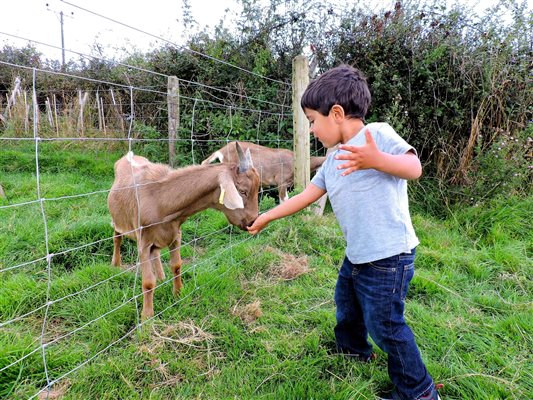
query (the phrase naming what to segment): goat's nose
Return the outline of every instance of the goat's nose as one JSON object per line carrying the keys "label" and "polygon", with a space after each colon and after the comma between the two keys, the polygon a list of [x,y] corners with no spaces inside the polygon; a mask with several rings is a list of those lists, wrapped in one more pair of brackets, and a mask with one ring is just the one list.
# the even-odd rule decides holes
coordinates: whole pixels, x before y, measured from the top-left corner
{"label": "goat's nose", "polygon": [[247,231],[247,227],[251,227],[257,218],[257,216],[252,219],[253,220],[243,221],[240,227],[242,229],[246,231]]}
{"label": "goat's nose", "polygon": [[259,214],[258,214],[254,216],[249,222],[247,226],[250,227],[248,226],[252,226],[255,221],[259,216]]}

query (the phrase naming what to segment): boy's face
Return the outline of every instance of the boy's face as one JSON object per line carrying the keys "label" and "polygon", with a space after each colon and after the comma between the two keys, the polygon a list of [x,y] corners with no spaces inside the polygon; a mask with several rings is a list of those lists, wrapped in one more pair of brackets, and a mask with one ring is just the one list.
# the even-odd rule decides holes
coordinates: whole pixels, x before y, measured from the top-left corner
{"label": "boy's face", "polygon": [[327,148],[333,147],[339,143],[342,138],[340,132],[339,126],[336,122],[333,114],[331,110],[327,117],[317,111],[306,108],[305,107],[304,112],[310,123],[310,132]]}

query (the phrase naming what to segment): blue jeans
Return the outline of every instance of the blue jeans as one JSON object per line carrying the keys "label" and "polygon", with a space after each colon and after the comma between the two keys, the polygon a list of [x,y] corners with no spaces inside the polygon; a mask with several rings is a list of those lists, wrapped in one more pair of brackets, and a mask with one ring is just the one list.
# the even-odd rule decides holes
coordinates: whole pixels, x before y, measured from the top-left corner
{"label": "blue jeans", "polygon": [[371,355],[372,347],[368,340],[368,334],[388,356],[388,373],[395,387],[393,394],[395,399],[404,400],[418,399],[421,395],[434,387],[433,381],[422,360],[413,333],[404,320],[404,301],[407,294],[409,284],[414,274],[414,266],[415,248],[410,254],[404,253],[387,258],[363,264],[352,264],[346,257],[340,270],[335,291],[336,313],[337,324],[335,328],[336,343],[339,351],[344,354],[366,357]]}

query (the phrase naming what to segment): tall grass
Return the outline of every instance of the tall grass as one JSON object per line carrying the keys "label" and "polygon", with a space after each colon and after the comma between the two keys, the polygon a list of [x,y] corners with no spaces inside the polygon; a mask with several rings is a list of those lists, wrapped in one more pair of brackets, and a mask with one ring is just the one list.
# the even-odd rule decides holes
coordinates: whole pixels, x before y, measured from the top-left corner
{"label": "tall grass", "polygon": [[[124,268],[111,267],[112,231],[103,192],[111,186],[113,161],[121,154],[99,150],[66,149],[55,143],[42,147],[40,183],[43,197],[50,199],[43,202],[48,227],[45,233],[40,203],[0,209],[0,270],[46,255],[45,236],[52,256],[50,271],[46,261],[0,272],[0,389],[0,398],[27,399],[47,384],[41,350],[10,367],[4,368],[39,347],[45,313],[44,339],[49,380],[66,375],[51,388],[50,398],[79,399],[95,398],[104,399],[373,399],[377,391],[391,387],[386,372],[386,356],[380,352],[376,363],[358,364],[333,353],[335,316],[333,293],[337,271],[343,257],[344,241],[331,211],[320,218],[307,211],[274,223],[257,238],[227,226],[223,214],[213,211],[200,212],[183,226],[184,289],[179,299],[172,297],[170,284],[163,285],[154,293],[156,318],[137,329],[139,304],[131,298],[140,294],[139,276],[135,273],[136,249],[130,240],[123,246]],[[446,219],[417,212],[412,218],[421,241],[417,254],[417,271],[408,296],[406,316],[415,333],[425,362],[436,381],[444,383],[443,399],[524,399],[533,397],[532,231],[529,223],[533,207],[532,198],[513,197],[451,212]],[[1,151],[0,179],[8,199],[0,199],[0,206],[36,200],[35,160],[32,146],[14,145]],[[274,200],[264,197],[261,209],[272,208]],[[41,309],[48,300],[65,299]],[[28,313],[32,313],[7,325],[3,323]]]}

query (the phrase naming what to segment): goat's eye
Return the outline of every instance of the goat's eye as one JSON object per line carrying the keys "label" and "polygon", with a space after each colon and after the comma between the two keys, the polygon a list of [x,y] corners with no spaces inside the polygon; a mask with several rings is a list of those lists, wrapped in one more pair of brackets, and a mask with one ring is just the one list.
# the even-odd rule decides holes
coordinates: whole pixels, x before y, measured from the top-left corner
{"label": "goat's eye", "polygon": [[247,192],[244,190],[239,190],[240,194],[244,196],[247,196]]}

